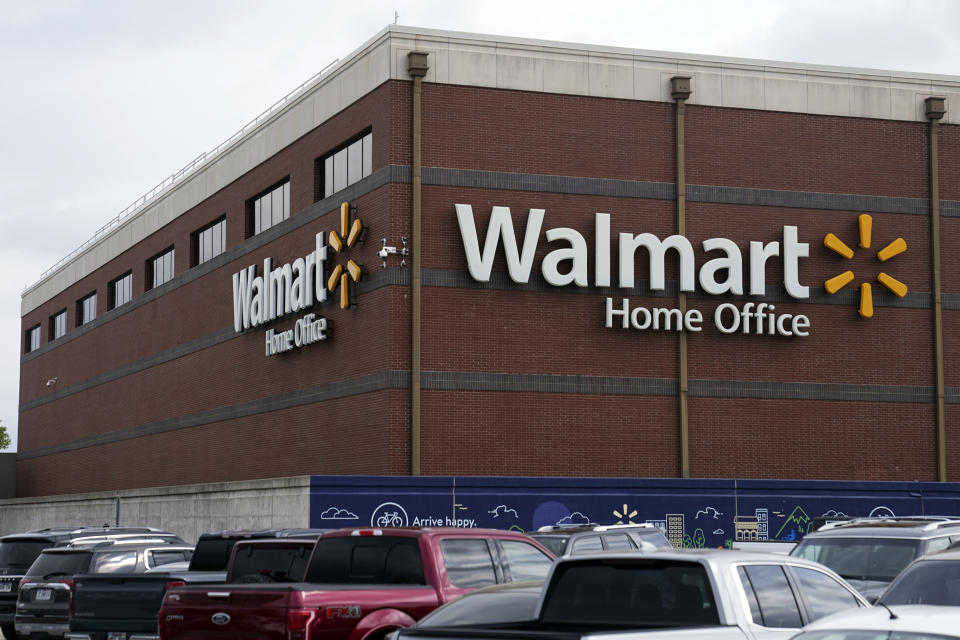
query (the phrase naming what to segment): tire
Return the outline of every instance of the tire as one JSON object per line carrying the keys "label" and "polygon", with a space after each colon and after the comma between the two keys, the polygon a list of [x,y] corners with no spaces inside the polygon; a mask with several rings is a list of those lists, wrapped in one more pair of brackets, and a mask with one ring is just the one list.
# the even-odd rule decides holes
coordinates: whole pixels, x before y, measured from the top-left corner
{"label": "tire", "polygon": [[0,625],[0,631],[2,631],[3,637],[6,640],[17,640],[18,637],[15,631],[15,625],[11,623]]}

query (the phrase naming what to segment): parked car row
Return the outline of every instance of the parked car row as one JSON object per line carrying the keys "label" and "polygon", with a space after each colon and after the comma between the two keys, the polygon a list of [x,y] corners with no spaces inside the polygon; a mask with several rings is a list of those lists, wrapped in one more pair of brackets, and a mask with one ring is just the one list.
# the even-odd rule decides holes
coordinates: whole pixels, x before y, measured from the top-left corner
{"label": "parked car row", "polygon": [[[926,552],[953,544],[952,536],[960,536],[960,521],[929,518],[897,519],[836,523],[808,536],[788,555],[724,550],[674,550],[660,531],[650,525],[554,527],[530,534],[498,530],[438,528],[377,528],[234,531],[204,534],[193,548],[173,534],[155,529],[87,528],[48,530],[0,538],[0,586],[1,603],[16,597],[12,623],[3,628],[5,639],[63,637],[73,640],[187,640],[247,638],[286,640],[413,640],[422,637],[456,640],[622,639],[696,638],[785,639],[802,632],[803,640],[898,638],[914,627],[924,637],[960,637],[960,551]],[[871,572],[851,574],[866,594],[859,591],[823,561],[840,562],[842,569],[864,559]],[[880,596],[873,578],[886,577],[896,564],[913,561]],[[938,621],[952,618],[952,627],[941,629]],[[891,556],[887,548],[913,551]],[[844,552],[831,551],[838,539]]]}

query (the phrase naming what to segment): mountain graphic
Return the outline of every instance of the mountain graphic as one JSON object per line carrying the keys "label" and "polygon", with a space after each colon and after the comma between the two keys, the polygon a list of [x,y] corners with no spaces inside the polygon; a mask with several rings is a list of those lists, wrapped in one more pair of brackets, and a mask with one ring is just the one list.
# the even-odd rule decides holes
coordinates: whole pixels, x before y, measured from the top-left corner
{"label": "mountain graphic", "polygon": [[776,539],[781,539],[785,530],[789,529],[792,535],[788,534],[791,539],[796,539],[808,532],[812,522],[811,518],[800,506],[796,506],[779,530],[776,535]]}

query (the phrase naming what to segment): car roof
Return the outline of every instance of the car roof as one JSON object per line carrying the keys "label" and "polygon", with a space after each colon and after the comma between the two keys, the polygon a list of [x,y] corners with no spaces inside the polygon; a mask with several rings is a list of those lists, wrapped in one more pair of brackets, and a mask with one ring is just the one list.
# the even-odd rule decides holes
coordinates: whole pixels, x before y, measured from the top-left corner
{"label": "car roof", "polygon": [[10,534],[0,537],[0,541],[9,541],[46,540],[57,541],[69,539],[76,537],[115,534],[172,534],[162,529],[151,527],[117,526],[78,526],[76,527],[54,527],[28,531],[20,533]]}
{"label": "car roof", "polygon": [[[844,610],[817,620],[804,627],[803,631],[828,630],[892,630],[906,632],[934,633],[955,636],[957,632],[957,621],[960,617],[960,607],[929,605],[893,605],[888,607],[880,606]],[[891,612],[897,617],[891,619]]]}
{"label": "car roof", "polygon": [[332,530],[328,528],[267,528],[265,529],[242,529],[217,531],[202,533],[198,539],[249,539],[272,538],[295,537],[318,537]]}
{"label": "car roof", "polygon": [[919,539],[960,532],[960,519],[944,516],[910,516],[908,517],[871,518],[862,518],[838,522],[830,522],[819,529],[806,534],[803,540],[833,537],[881,537],[914,538]]}
{"label": "car roof", "polygon": [[186,545],[177,545],[167,544],[161,541],[145,539],[113,541],[115,540],[100,541],[95,543],[73,546],[53,547],[42,550],[41,554],[53,554],[87,552],[103,552],[123,550],[137,550],[154,549],[166,551],[173,550],[193,550],[194,546]]}
{"label": "car roof", "polygon": [[709,549],[657,550],[640,554],[635,552],[603,552],[566,556],[561,561],[566,562],[571,561],[575,562],[601,559],[644,563],[657,560],[666,560],[684,562],[708,563],[717,566],[740,564],[746,563],[787,564],[825,570],[830,573],[835,573],[820,563],[798,557],[771,553],[709,548]]}
{"label": "car roof", "polygon": [[597,524],[575,525],[550,525],[542,527],[535,531],[527,533],[533,536],[546,535],[567,535],[590,532],[623,531],[640,530],[647,531],[654,530],[659,531],[659,529],[650,523],[635,523],[633,524],[623,524],[601,525]]}

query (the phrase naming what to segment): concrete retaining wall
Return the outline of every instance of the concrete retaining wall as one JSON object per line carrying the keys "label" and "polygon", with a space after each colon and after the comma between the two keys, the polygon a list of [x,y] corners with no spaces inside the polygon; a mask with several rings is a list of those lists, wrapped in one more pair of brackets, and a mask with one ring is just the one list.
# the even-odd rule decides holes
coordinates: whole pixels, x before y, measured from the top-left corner
{"label": "concrete retaining wall", "polygon": [[[249,481],[190,485],[108,492],[0,500],[0,535],[58,526],[98,525],[119,523],[132,526],[153,526],[176,533],[192,544],[202,532],[230,529],[288,527],[307,527],[309,522],[310,476]],[[119,500],[119,521],[116,515]]]}

